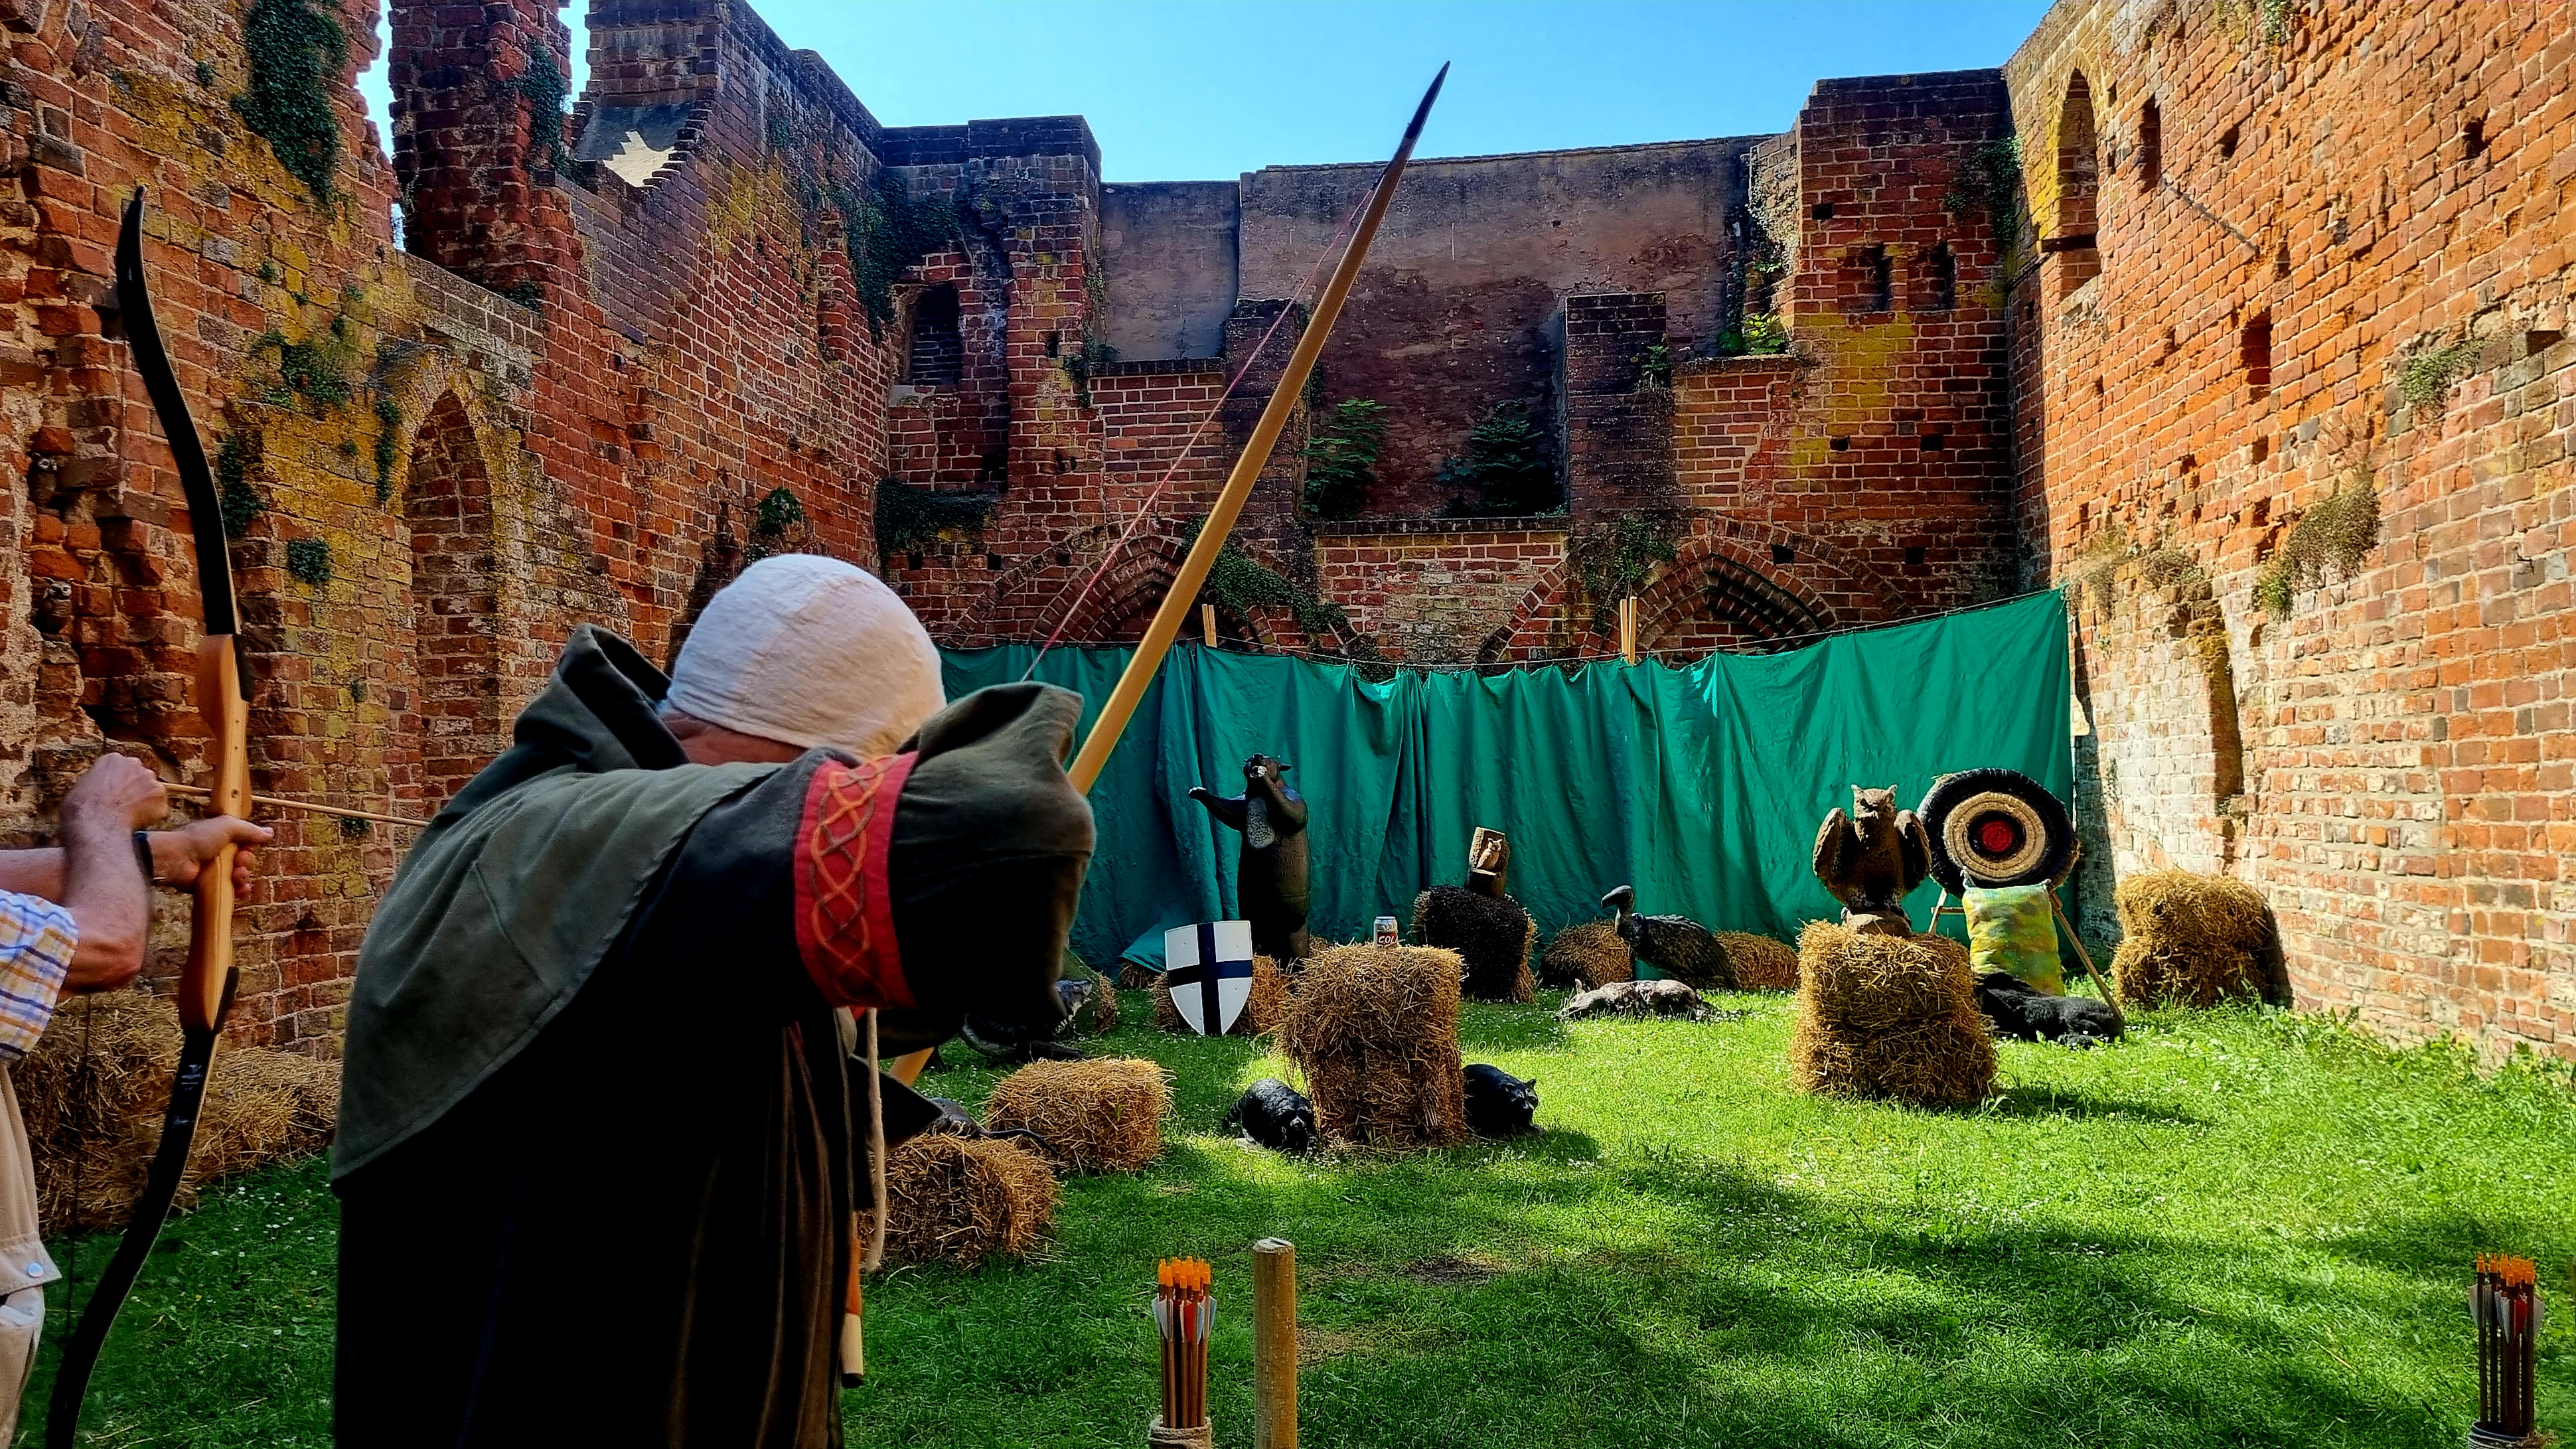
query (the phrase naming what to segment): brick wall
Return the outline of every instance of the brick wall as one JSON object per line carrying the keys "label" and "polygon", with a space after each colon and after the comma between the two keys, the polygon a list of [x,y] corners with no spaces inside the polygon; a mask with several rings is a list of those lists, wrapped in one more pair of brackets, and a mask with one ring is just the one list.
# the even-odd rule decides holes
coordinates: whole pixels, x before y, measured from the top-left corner
{"label": "brick wall", "polygon": [[[2166,863],[2230,871],[2261,888],[2280,914],[2301,1004],[2344,1010],[2402,1036],[2451,1034],[2576,1057],[2576,901],[2565,866],[2576,796],[2568,696],[2568,434],[2576,422],[2576,346],[2566,342],[2568,184],[2576,179],[2576,130],[2566,85],[2576,37],[2564,7],[2476,3],[2425,7],[2295,6],[2275,32],[2254,11],[2060,4],[2008,66],[2030,221],[2012,290],[2021,526],[2041,578],[2079,580],[2077,681],[2096,733],[2078,754],[2099,858],[2121,873]],[[2379,514],[2357,557],[2257,590],[2328,498],[2370,488]],[[2087,926],[2103,923],[2108,890],[2088,901]]]}

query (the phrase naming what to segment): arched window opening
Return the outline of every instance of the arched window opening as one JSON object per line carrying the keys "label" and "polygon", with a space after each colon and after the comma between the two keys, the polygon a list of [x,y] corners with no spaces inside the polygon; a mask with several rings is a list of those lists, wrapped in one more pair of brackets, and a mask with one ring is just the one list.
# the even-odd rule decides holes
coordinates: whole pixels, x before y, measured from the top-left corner
{"label": "arched window opening", "polygon": [[917,386],[955,386],[961,378],[963,354],[958,291],[952,283],[942,283],[925,289],[914,304],[908,348],[906,380]]}
{"label": "arched window opening", "polygon": [[2058,122],[2056,179],[2057,185],[2056,224],[2042,244],[2042,251],[2059,255],[2059,296],[2063,298],[2100,273],[2099,254],[2096,248],[2098,161],[2096,128],[2089,82],[2079,70],[2070,76]]}

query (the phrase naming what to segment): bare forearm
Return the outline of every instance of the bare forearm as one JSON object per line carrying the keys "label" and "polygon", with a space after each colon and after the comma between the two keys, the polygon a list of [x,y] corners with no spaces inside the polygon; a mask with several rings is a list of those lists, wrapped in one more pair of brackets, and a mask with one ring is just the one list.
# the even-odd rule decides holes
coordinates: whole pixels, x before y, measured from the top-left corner
{"label": "bare forearm", "polygon": [[71,983],[76,989],[120,986],[139,971],[149,928],[150,889],[136,860],[129,832],[119,822],[66,821],[62,837],[62,893],[57,899],[73,913],[80,933],[71,969]]}
{"label": "bare forearm", "polygon": [[0,851],[0,890],[61,902],[64,888],[64,853],[60,848],[46,847],[30,849]]}

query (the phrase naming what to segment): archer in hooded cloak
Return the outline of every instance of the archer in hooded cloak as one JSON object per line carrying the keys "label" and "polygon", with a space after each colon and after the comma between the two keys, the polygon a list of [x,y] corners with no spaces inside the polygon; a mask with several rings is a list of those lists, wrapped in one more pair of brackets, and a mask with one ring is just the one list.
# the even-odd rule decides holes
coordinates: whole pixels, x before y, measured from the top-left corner
{"label": "archer in hooded cloak", "polygon": [[[785,765],[691,765],[655,710],[667,681],[622,639],[577,628],[545,692],[516,722],[513,747],[455,795],[406,860],[367,937],[350,1006],[342,1121],[332,1171],[342,1210],[335,1435],[349,1446],[621,1445],[826,1446],[841,1443],[835,1351],[868,1133],[865,1065],[852,1060],[846,1008],[881,1008],[882,1050],[893,1054],[945,1038],[963,1014],[1053,1019],[1055,976],[1094,838],[1089,807],[1062,772],[1080,701],[1041,684],[989,688],[934,714],[900,754],[866,762],[818,748]],[[890,1143],[935,1114],[887,1078],[880,1082]]]}

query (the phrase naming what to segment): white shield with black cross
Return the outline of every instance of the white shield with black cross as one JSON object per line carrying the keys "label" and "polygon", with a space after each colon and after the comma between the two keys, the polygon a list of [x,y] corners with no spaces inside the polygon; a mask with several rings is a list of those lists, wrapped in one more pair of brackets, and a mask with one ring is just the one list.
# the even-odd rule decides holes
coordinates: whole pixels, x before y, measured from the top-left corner
{"label": "white shield with black cross", "polygon": [[1249,921],[1231,920],[1174,928],[1166,932],[1165,983],[1178,1013],[1194,1030],[1204,1035],[1224,1035],[1239,1017],[1250,995],[1254,954]]}

